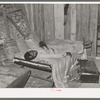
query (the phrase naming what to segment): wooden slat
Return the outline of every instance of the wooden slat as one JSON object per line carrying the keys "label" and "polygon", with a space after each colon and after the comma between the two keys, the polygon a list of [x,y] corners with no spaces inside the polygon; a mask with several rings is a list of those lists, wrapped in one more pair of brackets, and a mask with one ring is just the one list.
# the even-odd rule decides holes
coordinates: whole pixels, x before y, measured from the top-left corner
{"label": "wooden slat", "polygon": [[80,40],[78,41],[82,40],[82,20],[81,22],[82,18],[82,6],[79,4],[77,4],[76,7],[76,40]]}
{"label": "wooden slat", "polygon": [[17,25],[13,20],[10,15],[7,15],[7,17],[16,28],[23,37],[27,37],[26,36],[19,27],[18,25],[17,27]]}
{"label": "wooden slat", "polygon": [[76,40],[76,4],[72,4],[71,7],[71,40],[74,41]]}
{"label": "wooden slat", "polygon": [[8,14],[16,12],[21,10],[21,8],[11,8],[7,10],[6,13]]}
{"label": "wooden slat", "polygon": [[[44,21],[45,35],[45,41],[47,42],[51,41],[55,39],[55,32],[54,19],[54,5],[52,4],[45,4],[44,7]],[[59,28],[59,27],[58,26],[58,28]]]}
{"label": "wooden slat", "polygon": [[82,35],[83,33],[82,42],[84,38],[84,42],[85,41],[89,40],[89,24],[90,20],[89,17],[90,13],[90,9],[89,8],[90,4],[83,4],[82,7]]}
{"label": "wooden slat", "polygon": [[27,16],[28,20],[29,20],[29,4],[24,4]]}
{"label": "wooden slat", "polygon": [[[25,6],[23,4],[21,11],[22,15],[26,25],[28,31],[27,36],[28,37],[32,32],[31,28],[30,27],[29,21],[27,17],[27,13],[25,9]],[[32,18],[31,17],[31,19],[32,19]]]}
{"label": "wooden slat", "polygon": [[43,4],[39,4],[38,7],[38,14],[39,12],[38,17],[38,22],[39,20],[38,26],[39,32],[40,40],[45,41],[45,35],[44,22],[44,5]]}
{"label": "wooden slat", "polygon": [[[25,10],[26,10],[27,18],[29,23],[29,32],[30,32],[29,38],[33,39],[34,41],[37,41],[37,42],[41,40],[39,40],[39,34],[38,34],[39,32],[38,32],[37,28],[38,29],[37,21],[38,21],[38,15],[37,15],[38,13],[36,13],[39,10],[37,9],[38,8],[37,6],[38,6],[37,4],[24,4]],[[37,7],[37,8],[36,7]]]}
{"label": "wooden slat", "polygon": [[62,4],[54,4],[54,12],[55,26],[55,38],[58,39],[64,39],[64,5]]}
{"label": "wooden slat", "polygon": [[76,10],[77,14],[76,21],[77,25],[76,23],[77,35],[76,36],[77,40],[79,40],[83,41],[83,38],[86,42],[89,38],[89,21],[90,21],[89,17],[90,13],[89,4],[80,4],[76,5],[77,7],[76,6],[77,12]]}
{"label": "wooden slat", "polygon": [[32,32],[33,34],[34,30],[34,20],[33,20],[34,18],[33,14],[34,10],[33,12],[34,8],[33,4],[24,4],[24,7],[25,9],[24,8],[27,18],[26,20],[29,24],[28,23],[29,29],[30,34]]}
{"label": "wooden slat", "polygon": [[95,56],[96,56],[96,47],[97,33],[97,26],[98,12],[98,5],[96,3],[95,5],[93,4],[90,5],[91,10],[90,17],[90,38],[93,42],[92,51],[92,55]]}
{"label": "wooden slat", "polygon": [[39,27],[38,26],[39,22],[38,13],[39,15],[38,8],[39,10],[38,5],[39,4],[34,4],[34,10],[33,8],[34,14],[33,12],[34,16],[34,31],[40,40],[39,31]]}
{"label": "wooden slat", "polygon": [[30,26],[33,33],[34,33],[34,14],[33,16],[34,10],[33,12],[34,7],[32,3],[31,6],[31,26]]}
{"label": "wooden slat", "polygon": [[64,38],[70,40],[71,34],[70,36],[71,32],[71,3],[68,8],[67,19],[66,23],[64,27]]}

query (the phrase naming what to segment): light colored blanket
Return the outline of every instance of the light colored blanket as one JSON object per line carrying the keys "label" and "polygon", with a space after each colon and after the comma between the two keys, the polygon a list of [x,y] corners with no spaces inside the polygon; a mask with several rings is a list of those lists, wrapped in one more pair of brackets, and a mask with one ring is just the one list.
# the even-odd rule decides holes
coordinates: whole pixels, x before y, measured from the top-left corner
{"label": "light colored blanket", "polygon": [[[38,55],[36,59],[33,60],[40,61],[41,61],[41,60],[46,62],[47,63],[51,64],[52,68],[52,77],[56,87],[59,88],[64,88],[68,87],[67,82],[67,77],[68,79],[67,72],[68,74],[68,69],[73,66],[73,65],[77,59],[84,59],[88,58],[86,56],[86,52],[84,52],[82,42],[78,41],[62,40],[56,40],[52,42],[48,43],[48,47],[50,48],[49,50],[45,49],[42,49],[35,45],[34,46],[34,42],[30,39],[25,41],[26,42],[25,46],[26,44],[30,49],[28,50],[36,50],[38,51]],[[72,55],[72,57],[66,55],[66,52],[70,52]],[[22,52],[21,52],[20,57],[21,55],[22,54],[23,57],[24,53],[23,55]]]}

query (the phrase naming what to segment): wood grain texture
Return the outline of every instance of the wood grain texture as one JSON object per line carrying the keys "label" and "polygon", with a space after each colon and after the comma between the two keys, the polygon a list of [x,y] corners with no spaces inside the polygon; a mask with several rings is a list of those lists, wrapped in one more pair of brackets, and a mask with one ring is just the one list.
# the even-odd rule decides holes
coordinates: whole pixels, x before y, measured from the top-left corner
{"label": "wood grain texture", "polygon": [[93,42],[92,51],[92,55],[95,56],[96,56],[96,48],[97,34],[97,27],[98,13],[98,5],[96,3],[95,5],[91,4],[90,6],[91,8],[90,21],[90,40],[94,41]]}
{"label": "wood grain texture", "polygon": [[43,41],[45,41],[45,29],[44,25],[45,27],[44,22],[44,4],[42,5],[43,4],[39,4],[39,11],[38,9],[39,13],[39,25],[38,23],[39,27],[39,31],[40,39]]}
{"label": "wood grain texture", "polygon": [[76,40],[83,40],[81,38],[82,34],[81,30],[82,32],[82,25],[81,27],[82,23],[81,25],[82,21],[81,22],[82,18],[82,11],[81,10],[82,8],[80,4],[77,4],[76,7]]}
{"label": "wood grain texture", "polygon": [[64,39],[64,5],[62,4],[54,4],[54,12],[55,26],[55,38],[58,39]]}
{"label": "wood grain texture", "polygon": [[76,21],[77,25],[76,23],[76,30],[77,32],[76,39],[79,40],[83,41],[84,38],[84,41],[90,40],[93,41],[92,52],[92,56],[96,56],[96,39],[97,35],[96,37],[97,33],[97,24],[98,10],[98,5],[96,4],[78,4],[77,7],[77,15],[76,19],[77,17]]}
{"label": "wood grain texture", "polygon": [[44,21],[45,35],[45,40],[46,42],[49,41],[47,42],[54,40],[55,38],[55,29],[54,16],[54,5],[52,4],[45,4],[44,7]]}
{"label": "wood grain texture", "polygon": [[71,34],[70,36],[71,32],[71,5],[69,5],[67,16],[67,20],[66,23],[64,27],[64,38],[70,40]]}
{"label": "wood grain texture", "polygon": [[44,30],[44,5],[42,4],[34,4],[33,7],[34,5],[34,10],[33,14],[34,18],[34,31],[39,38],[39,39],[43,41],[44,39],[44,33],[45,35]]}
{"label": "wood grain texture", "polygon": [[71,7],[71,40],[74,41],[76,40],[76,4],[72,4]]}

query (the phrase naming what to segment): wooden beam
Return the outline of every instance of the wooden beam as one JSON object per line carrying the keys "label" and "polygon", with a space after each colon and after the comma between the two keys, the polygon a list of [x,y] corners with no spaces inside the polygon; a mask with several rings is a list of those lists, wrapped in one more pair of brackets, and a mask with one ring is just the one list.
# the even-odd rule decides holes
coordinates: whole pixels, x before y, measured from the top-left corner
{"label": "wooden beam", "polygon": [[7,15],[7,17],[15,27],[23,37],[27,37],[28,36],[24,34],[22,30],[21,30],[19,26],[17,26],[17,25],[13,20],[10,15]]}
{"label": "wooden beam", "polygon": [[38,9],[38,4],[34,4],[33,7],[34,14],[33,12],[34,18],[33,16],[34,20],[34,31],[39,39],[42,37],[39,35],[39,29],[38,24],[39,22],[38,13],[39,15],[38,11],[39,7]]}
{"label": "wooden beam", "polygon": [[96,56],[96,48],[97,34],[97,27],[98,13],[98,5],[97,4],[93,5],[95,4],[91,4],[90,7],[91,8],[90,11],[91,11],[90,18],[90,40],[93,41],[92,52],[92,56]]}
{"label": "wooden beam", "polygon": [[55,39],[64,39],[64,5],[62,4],[54,4],[54,17],[55,21],[54,19],[55,25]]}
{"label": "wooden beam", "polygon": [[74,41],[76,40],[76,4],[71,4],[71,40]]}
{"label": "wooden beam", "polygon": [[28,33],[27,34],[27,38],[32,32],[32,31],[30,27],[29,21],[27,17],[27,13],[25,9],[25,6],[23,4],[21,11],[23,17],[27,28]]}
{"label": "wooden beam", "polygon": [[38,27],[37,27],[39,31],[39,33],[38,33],[40,37],[40,40],[45,41],[45,35],[44,22],[44,5],[43,4],[39,4],[38,7]]}
{"label": "wooden beam", "polygon": [[67,18],[66,19],[66,23],[64,27],[64,38],[70,40],[71,34],[71,4],[69,4],[68,11],[66,16]]}
{"label": "wooden beam", "polygon": [[82,8],[81,4],[77,4],[76,7],[76,40],[81,41],[82,39]]}
{"label": "wooden beam", "polygon": [[45,36],[45,41],[47,42],[51,41],[55,39],[55,32],[54,19],[54,5],[52,4],[45,4],[44,7],[44,22]]}

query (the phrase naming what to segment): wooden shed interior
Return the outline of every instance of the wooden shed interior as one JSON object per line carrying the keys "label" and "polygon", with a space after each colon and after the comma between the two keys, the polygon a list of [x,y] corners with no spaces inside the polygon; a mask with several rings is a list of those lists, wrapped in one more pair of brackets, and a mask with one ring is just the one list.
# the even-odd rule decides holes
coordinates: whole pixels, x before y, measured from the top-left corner
{"label": "wooden shed interior", "polygon": [[[37,46],[39,42],[42,41],[47,44],[51,43],[52,41],[59,40],[63,41],[64,40],[72,41],[74,44],[76,40],[79,44],[79,42],[83,44],[89,42],[91,46],[87,46],[86,52],[87,56],[87,58],[91,59],[96,62],[95,63],[97,68],[97,70],[99,74],[100,69],[99,63],[100,51],[100,5],[98,4],[0,4],[0,67],[0,87],[2,88],[6,87],[10,88],[17,87],[27,87],[38,88],[42,87],[46,88],[53,87],[63,87],[63,85],[61,85],[55,84],[57,82],[52,80],[52,73],[54,74],[53,70],[52,72],[47,68],[46,71],[40,70],[39,70],[35,67],[34,69],[27,67],[23,67],[26,66],[26,61],[23,66],[19,64],[18,65],[13,62],[14,58],[17,58],[14,56],[20,52],[24,54],[30,49],[24,42],[26,41],[24,40],[32,39],[34,43],[32,44]],[[73,72],[72,71],[73,75],[72,79],[73,81],[68,82],[68,87],[100,87],[99,78],[98,80],[99,75],[97,73],[95,76],[93,73],[94,77],[94,82],[97,78],[98,82],[96,83],[92,83],[87,81],[86,83],[77,81],[76,77],[80,78],[75,74],[77,68],[75,68]],[[24,63],[24,60],[20,59],[15,60],[22,60]],[[41,65],[44,66],[49,66],[49,64],[47,65]],[[28,62],[28,64],[32,63],[33,62]],[[91,65],[90,63],[90,69],[93,64]],[[31,44],[30,42],[30,47],[32,47]],[[96,69],[91,69],[94,70]]]}

